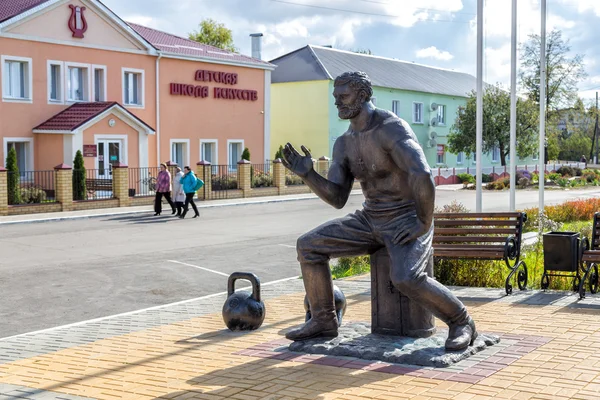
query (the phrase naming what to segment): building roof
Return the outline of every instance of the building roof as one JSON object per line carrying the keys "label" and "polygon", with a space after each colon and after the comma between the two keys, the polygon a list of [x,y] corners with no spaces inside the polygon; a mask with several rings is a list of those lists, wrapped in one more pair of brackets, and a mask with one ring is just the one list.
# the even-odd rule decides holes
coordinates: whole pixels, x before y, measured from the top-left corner
{"label": "building roof", "polygon": [[[261,68],[269,69],[273,69],[273,65],[265,61],[196,42],[188,39],[133,23],[128,23],[121,20],[120,17],[105,6],[98,0],[95,1],[113,18],[119,21],[124,27],[129,26],[132,30],[131,35],[135,34],[141,36],[139,40],[149,45],[149,48],[155,48],[166,55],[180,56],[194,58],[201,60],[205,59],[224,62],[223,63],[245,64]],[[0,23],[20,15],[31,9],[49,2],[53,0],[0,0]]]}
{"label": "building roof", "polygon": [[278,66],[272,74],[272,83],[291,82],[314,80],[332,80],[346,71],[362,71],[368,74],[373,86],[454,96],[467,97],[468,93],[476,89],[476,77],[466,73],[443,69],[410,62],[318,46],[308,45],[293,52],[269,61]]}
{"label": "building roof", "polygon": [[161,52],[171,53],[191,57],[202,57],[215,59],[223,61],[228,61],[239,62],[269,66],[268,62],[240,54],[231,52],[212,46],[204,44],[188,39],[133,23],[127,22],[128,25],[153,46]]}
{"label": "building roof", "polygon": [[89,102],[87,103],[75,103],[34,128],[33,131],[58,131],[62,132],[75,130],[96,117],[114,107],[118,108],[132,118],[149,129],[151,132],[155,130],[117,102]]}
{"label": "building roof", "polygon": [[0,23],[11,18],[16,16],[28,10],[51,0],[0,0]]}

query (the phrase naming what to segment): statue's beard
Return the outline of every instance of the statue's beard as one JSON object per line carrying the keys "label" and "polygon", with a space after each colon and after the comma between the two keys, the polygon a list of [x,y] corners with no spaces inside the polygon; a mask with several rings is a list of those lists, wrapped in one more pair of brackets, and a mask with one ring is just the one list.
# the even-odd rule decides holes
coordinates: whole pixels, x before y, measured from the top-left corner
{"label": "statue's beard", "polygon": [[341,119],[351,119],[357,116],[360,112],[362,107],[362,102],[358,101],[353,104],[346,106],[342,106],[338,107],[338,114]]}

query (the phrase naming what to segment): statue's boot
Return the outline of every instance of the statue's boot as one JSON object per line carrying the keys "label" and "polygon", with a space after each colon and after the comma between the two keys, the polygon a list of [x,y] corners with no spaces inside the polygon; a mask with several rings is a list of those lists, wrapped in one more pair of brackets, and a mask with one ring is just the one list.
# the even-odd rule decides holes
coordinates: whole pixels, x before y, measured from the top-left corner
{"label": "statue's boot", "polygon": [[305,288],[310,306],[311,318],[301,327],[288,332],[285,337],[290,340],[297,341],[318,337],[336,337],[338,334],[338,322],[335,307],[333,289],[333,283],[330,270],[328,264],[310,264],[306,265],[301,265],[302,274]]}
{"label": "statue's boot", "polygon": [[445,344],[445,348],[452,351],[464,349],[471,345],[478,335],[474,322],[468,313],[466,308],[460,300],[446,287],[435,280],[430,278],[424,274],[417,279],[407,282],[398,289],[407,295],[414,301],[422,305],[449,326],[449,332],[447,340]]}

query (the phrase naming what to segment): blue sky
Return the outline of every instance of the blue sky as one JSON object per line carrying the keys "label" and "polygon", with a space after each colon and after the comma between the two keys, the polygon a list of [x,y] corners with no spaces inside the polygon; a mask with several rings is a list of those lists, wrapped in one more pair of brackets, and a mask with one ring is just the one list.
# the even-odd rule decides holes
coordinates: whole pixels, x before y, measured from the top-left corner
{"label": "blue sky", "polygon": [[[330,45],[340,49],[369,48],[375,55],[411,61],[476,74],[476,0],[318,0],[179,0],[175,2],[164,0],[102,0],[105,4],[126,20],[183,36],[194,30],[202,18],[212,18],[223,23],[233,31],[235,43],[241,53],[251,54],[249,33],[263,32],[263,59],[270,60],[307,44]],[[579,84],[580,96],[591,100],[600,86],[600,0],[547,0],[548,31],[554,28],[563,30],[563,38],[569,39],[572,53],[583,54],[588,78]],[[500,82],[508,85],[510,79],[510,46],[511,0],[486,0],[484,19],[485,40],[484,79],[489,83]],[[540,33],[540,0],[518,0],[518,41],[523,42],[530,33]]]}

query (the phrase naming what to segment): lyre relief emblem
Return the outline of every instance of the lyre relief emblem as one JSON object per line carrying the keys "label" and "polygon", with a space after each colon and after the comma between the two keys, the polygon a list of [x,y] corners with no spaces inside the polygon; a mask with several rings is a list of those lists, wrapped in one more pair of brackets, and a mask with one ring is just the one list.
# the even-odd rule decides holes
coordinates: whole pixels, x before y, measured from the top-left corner
{"label": "lyre relief emblem", "polygon": [[71,5],[68,6],[71,8],[71,15],[69,19],[68,26],[72,32],[72,36],[76,38],[84,38],[84,34],[87,29],[87,23],[83,13],[86,7],[82,7]]}

